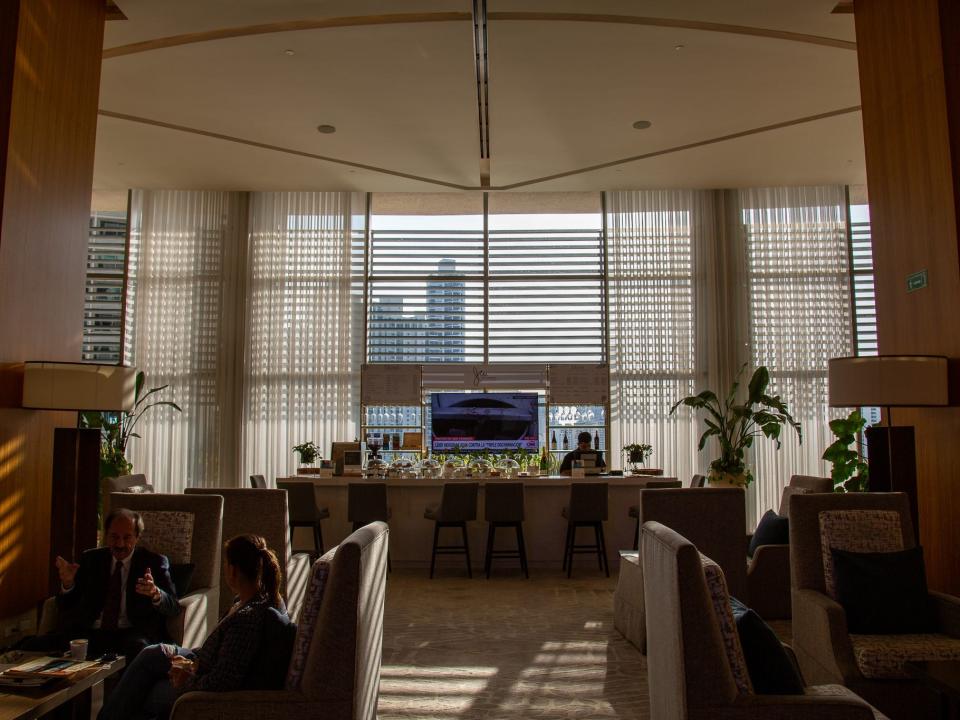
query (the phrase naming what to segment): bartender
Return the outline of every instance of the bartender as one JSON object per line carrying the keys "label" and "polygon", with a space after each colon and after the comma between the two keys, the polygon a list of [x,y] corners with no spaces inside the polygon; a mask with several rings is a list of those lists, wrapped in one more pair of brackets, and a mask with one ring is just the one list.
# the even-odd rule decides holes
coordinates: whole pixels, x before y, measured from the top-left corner
{"label": "bartender", "polygon": [[581,459],[582,454],[589,453],[596,455],[596,466],[600,468],[605,468],[605,463],[603,459],[601,451],[593,449],[591,443],[591,436],[589,432],[584,431],[579,434],[577,440],[577,448],[565,455],[560,467],[560,474],[568,476],[571,472],[573,461]]}

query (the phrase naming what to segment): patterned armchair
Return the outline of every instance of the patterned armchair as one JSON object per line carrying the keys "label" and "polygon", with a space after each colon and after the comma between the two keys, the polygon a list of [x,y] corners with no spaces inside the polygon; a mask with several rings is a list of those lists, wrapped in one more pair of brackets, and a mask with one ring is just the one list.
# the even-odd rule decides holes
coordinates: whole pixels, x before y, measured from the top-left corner
{"label": "patterned armchair", "polygon": [[699,553],[693,544],[673,530],[657,522],[643,524],[641,549],[648,620],[648,677],[651,717],[660,720],[797,720],[808,718],[824,720],[877,720],[883,717],[850,690],[837,685],[805,687],[802,695],[759,695],[754,693],[741,646],[733,621],[724,575],[717,564]]}
{"label": "patterned armchair", "polygon": [[858,635],[849,633],[845,611],[832,595],[833,578],[830,548],[855,552],[891,552],[916,547],[908,497],[901,493],[819,493],[793,496],[790,507],[790,533],[794,647],[801,667],[808,680],[844,684],[896,720],[938,718],[938,706],[931,692],[917,681],[910,679],[904,669],[905,661],[960,659],[960,600],[940,593],[930,593],[930,600],[935,608],[938,628],[933,633],[888,635]]}
{"label": "patterned armchair", "polygon": [[230,718],[234,720],[278,720],[288,718],[303,720],[375,720],[380,680],[384,604],[389,530],[383,522],[375,522],[359,529],[314,563],[284,690],[224,692],[188,692],[178,699],[171,716],[172,720],[205,720],[211,718]]}
{"label": "patterned armchair", "polygon": [[[222,535],[225,540],[244,533],[262,535],[266,540],[268,545],[277,555],[280,567],[284,569],[281,590],[285,598],[289,615],[295,622],[299,615],[306,589],[310,566],[310,556],[306,553],[292,553],[288,523],[287,494],[284,490],[274,489],[230,488],[186,488],[184,492],[188,495],[214,494],[224,497]],[[219,615],[225,614],[233,601],[233,595],[220,572],[220,590]]]}

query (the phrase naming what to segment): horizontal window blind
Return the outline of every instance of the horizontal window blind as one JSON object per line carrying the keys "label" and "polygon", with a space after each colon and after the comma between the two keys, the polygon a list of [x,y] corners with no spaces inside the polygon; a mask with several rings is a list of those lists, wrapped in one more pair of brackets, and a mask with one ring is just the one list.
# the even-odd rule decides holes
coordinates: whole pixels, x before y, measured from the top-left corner
{"label": "horizontal window blind", "polygon": [[104,364],[120,364],[122,352],[121,344],[123,320],[123,291],[126,235],[126,213],[96,213],[90,219],[85,287],[82,361]]}

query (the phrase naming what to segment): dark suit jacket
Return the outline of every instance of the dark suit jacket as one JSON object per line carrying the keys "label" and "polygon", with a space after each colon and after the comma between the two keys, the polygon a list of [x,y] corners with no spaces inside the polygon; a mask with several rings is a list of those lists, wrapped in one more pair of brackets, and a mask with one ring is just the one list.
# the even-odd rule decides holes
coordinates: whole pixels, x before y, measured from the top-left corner
{"label": "dark suit jacket", "polygon": [[[167,558],[140,547],[135,547],[131,560],[126,589],[126,614],[132,628],[152,642],[160,642],[166,638],[165,619],[179,614],[180,608],[174,592]],[[60,626],[87,630],[91,628],[103,611],[111,573],[112,555],[107,547],[86,550],[81,556],[74,586],[70,591],[60,593],[57,597],[57,603],[64,617]],[[136,592],[136,581],[144,575],[148,567],[161,594],[159,604],[155,606],[150,598]]]}

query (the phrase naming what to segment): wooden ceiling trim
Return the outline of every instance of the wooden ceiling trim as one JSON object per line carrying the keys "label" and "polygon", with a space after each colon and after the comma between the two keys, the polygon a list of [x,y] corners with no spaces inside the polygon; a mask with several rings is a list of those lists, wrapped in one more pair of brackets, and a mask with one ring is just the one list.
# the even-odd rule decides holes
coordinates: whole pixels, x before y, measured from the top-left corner
{"label": "wooden ceiling trim", "polygon": [[[433,13],[402,13],[284,21],[215,29],[158,38],[104,49],[102,57],[108,59],[183,45],[200,43],[224,39],[276,33],[349,27],[446,22],[472,22],[472,14],[467,12],[437,12]],[[804,43],[855,51],[857,43],[839,39],[765,28],[684,19],[584,13],[515,12],[489,12],[488,19],[492,21],[529,21],[599,23],[687,29],[767,38]]]}

